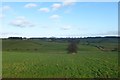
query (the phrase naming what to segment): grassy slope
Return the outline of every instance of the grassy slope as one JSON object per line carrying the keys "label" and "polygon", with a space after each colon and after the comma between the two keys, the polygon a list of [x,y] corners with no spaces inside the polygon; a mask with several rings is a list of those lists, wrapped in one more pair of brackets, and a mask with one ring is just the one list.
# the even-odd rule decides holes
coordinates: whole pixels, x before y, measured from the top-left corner
{"label": "grassy slope", "polygon": [[86,44],[86,42],[89,42],[89,45],[93,46],[91,45],[101,46],[105,48],[103,49],[107,49],[112,50],[116,48],[119,50],[118,48],[120,48],[117,46],[120,46],[118,43],[118,38],[105,38],[107,39],[100,38],[92,39],[94,38],[91,39],[81,40],[82,42],[82,44]]}
{"label": "grassy slope", "polygon": [[[87,45],[79,45],[79,49],[78,54],[74,55],[70,54],[66,54],[66,51],[67,43],[57,43],[53,42],[29,41],[3,41],[3,77],[73,77],[88,78],[88,77],[92,78],[97,77],[117,77],[117,75],[118,69],[117,71],[118,66],[117,62],[118,60],[117,56],[118,56],[117,52],[103,52],[94,47]],[[36,49],[38,50],[35,50]],[[10,51],[7,51],[8,50]]]}
{"label": "grassy slope", "polygon": [[25,52],[52,52],[56,51],[61,52],[65,51],[67,44],[68,43],[61,43],[49,42],[37,41],[27,40],[23,41],[15,40],[6,40],[4,41],[3,42],[3,51],[10,51]]}

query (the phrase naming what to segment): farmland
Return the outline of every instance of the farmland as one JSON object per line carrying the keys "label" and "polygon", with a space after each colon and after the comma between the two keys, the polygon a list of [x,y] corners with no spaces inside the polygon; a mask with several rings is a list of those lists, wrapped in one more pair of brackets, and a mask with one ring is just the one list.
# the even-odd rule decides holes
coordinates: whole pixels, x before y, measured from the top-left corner
{"label": "farmland", "polygon": [[[106,43],[104,39],[104,42],[96,43],[89,42],[89,46],[87,42],[83,42],[86,40],[81,40],[81,41],[78,45],[78,53],[76,54],[68,54],[66,50],[67,46],[68,46],[68,42],[57,42],[53,41],[53,42],[48,41],[34,40],[3,40],[2,44],[3,50],[3,55],[2,53],[3,59],[3,77],[6,78],[64,78],[62,77],[67,78],[117,78],[118,76],[118,51],[110,51],[115,48],[116,49],[118,45],[118,43],[114,41],[109,41]],[[103,46],[108,49],[110,50],[105,51],[107,50],[103,51],[92,45]],[[110,46],[106,47],[108,46],[106,45],[112,45]]]}

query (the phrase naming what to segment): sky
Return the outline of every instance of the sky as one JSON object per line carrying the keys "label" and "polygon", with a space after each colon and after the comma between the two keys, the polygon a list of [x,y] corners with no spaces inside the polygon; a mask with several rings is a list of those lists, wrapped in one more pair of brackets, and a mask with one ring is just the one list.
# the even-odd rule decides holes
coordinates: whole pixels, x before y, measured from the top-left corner
{"label": "sky", "polygon": [[116,2],[68,2],[62,1],[64,2],[3,2],[1,6],[0,4],[0,21],[2,25],[0,25],[0,37],[17,37],[15,36],[22,37],[77,37],[104,36],[117,36],[118,34],[118,3]]}

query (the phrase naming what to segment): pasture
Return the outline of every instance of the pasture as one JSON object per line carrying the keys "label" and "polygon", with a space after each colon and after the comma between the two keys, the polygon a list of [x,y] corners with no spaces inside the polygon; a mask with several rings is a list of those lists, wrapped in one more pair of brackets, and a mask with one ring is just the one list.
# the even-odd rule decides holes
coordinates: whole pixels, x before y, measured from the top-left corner
{"label": "pasture", "polygon": [[[68,54],[66,50],[68,43],[66,42],[49,42],[37,40],[3,40],[3,55],[2,53],[3,63],[2,67],[3,73],[3,77],[6,78],[117,78],[118,76],[118,52],[116,51],[102,51],[96,47],[95,47],[91,45],[86,45],[82,43],[79,43],[78,45],[79,49],[77,54]],[[111,45],[113,44],[116,48],[117,44],[113,43],[109,43]],[[104,44],[105,46],[109,44]],[[104,43],[100,44],[103,45],[103,44]]]}

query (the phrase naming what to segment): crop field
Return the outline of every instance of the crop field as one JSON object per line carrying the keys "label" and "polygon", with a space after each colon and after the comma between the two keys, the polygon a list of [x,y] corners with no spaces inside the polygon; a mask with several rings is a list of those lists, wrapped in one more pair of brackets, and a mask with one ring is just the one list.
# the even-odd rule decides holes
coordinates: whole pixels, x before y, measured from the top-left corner
{"label": "crop field", "polygon": [[[118,76],[118,52],[116,51],[102,51],[99,49],[95,47],[90,45],[86,45],[81,43],[78,44],[78,49],[79,47],[78,53],[74,54],[68,54],[66,50],[68,43],[66,42],[50,42],[35,40],[3,40],[3,46],[2,44],[3,49],[3,53],[2,55],[3,61],[2,70],[3,70],[2,74],[4,78],[117,78]],[[109,43],[110,44],[115,46],[114,43]],[[104,43],[100,44],[103,45],[103,44]],[[104,45],[107,45],[108,43],[107,44]]]}

